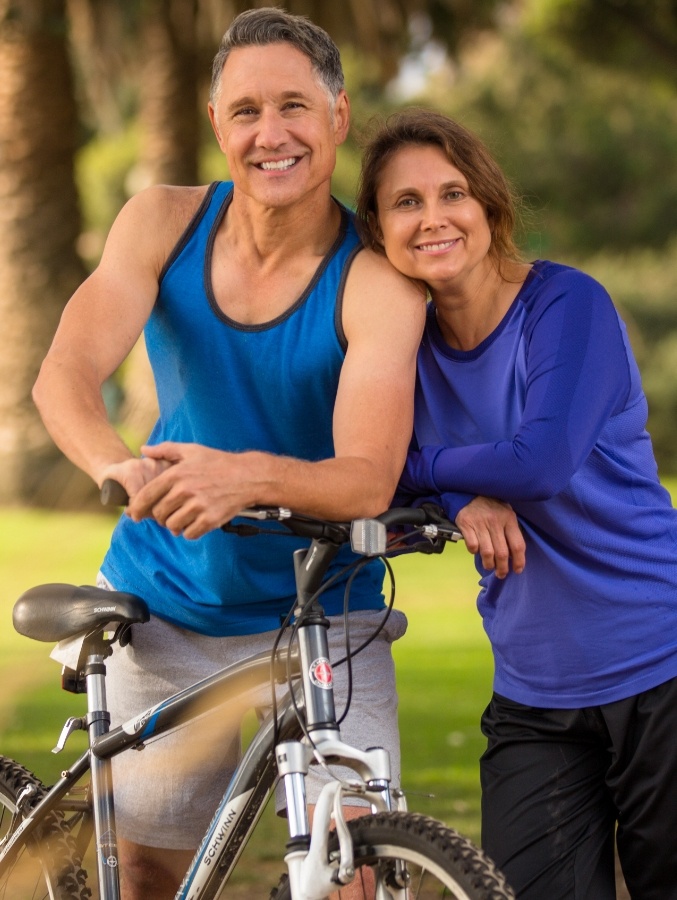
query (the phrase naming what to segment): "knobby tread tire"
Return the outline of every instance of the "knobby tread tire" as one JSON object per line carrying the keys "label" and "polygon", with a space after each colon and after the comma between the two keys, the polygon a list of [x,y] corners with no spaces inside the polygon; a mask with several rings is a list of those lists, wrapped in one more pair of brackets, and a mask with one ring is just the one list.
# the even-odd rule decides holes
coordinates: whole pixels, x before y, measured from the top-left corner
{"label": "knobby tread tire", "polygon": [[[446,873],[449,878],[448,892],[444,897],[474,900],[515,900],[515,895],[502,874],[488,858],[471,842],[454,830],[427,816],[414,813],[399,813],[395,812],[363,816],[348,822],[353,841],[356,867],[373,864],[376,860],[397,857],[395,850],[400,850],[405,861],[409,852],[415,853]],[[271,894],[271,900],[290,900],[291,896],[286,873]],[[329,844],[330,854],[338,849],[337,835],[332,831]],[[457,892],[453,890],[452,885],[457,886]]]}
{"label": "knobby tread tire", "polygon": [[[91,900],[92,894],[86,883],[87,875],[81,864],[73,837],[69,832],[62,814],[55,812],[46,817],[36,839],[31,838],[27,844],[20,845],[0,871],[0,900],[25,900],[12,885],[12,873],[15,860],[22,851],[36,857],[36,873],[41,865],[49,884],[42,896],[59,900]],[[17,762],[0,756],[0,808],[3,818],[1,834],[4,838],[6,822],[15,808],[17,799],[22,790],[31,784],[36,789],[29,802],[32,808],[43,797],[47,790],[34,774]]]}

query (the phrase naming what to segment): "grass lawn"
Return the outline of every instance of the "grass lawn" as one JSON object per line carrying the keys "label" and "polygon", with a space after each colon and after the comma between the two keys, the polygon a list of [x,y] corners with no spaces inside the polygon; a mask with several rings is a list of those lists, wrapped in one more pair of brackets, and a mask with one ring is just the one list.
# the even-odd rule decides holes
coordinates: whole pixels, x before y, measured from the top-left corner
{"label": "grass lawn", "polygon": [[[483,749],[478,720],[490,694],[492,666],[490,650],[475,609],[477,575],[464,545],[451,546],[440,557],[409,556],[393,560],[397,588],[396,605],[409,616],[408,634],[393,647],[397,664],[403,763],[403,783],[411,809],[427,813],[445,821],[477,841],[479,832],[478,759]],[[69,514],[17,509],[0,509],[0,682],[6,687],[0,699],[0,754],[19,759],[49,784],[66,762],[84,750],[84,735],[74,734],[61,757],[50,754],[66,717],[83,713],[83,699],[59,690],[60,667],[48,658],[51,647],[24,639],[14,633],[10,619],[13,603],[23,590],[43,582],[93,583],[114,521],[104,514]],[[281,853],[285,830],[269,810],[247,853],[248,866],[237,879],[246,882],[282,870]],[[677,494],[677,479],[666,483],[674,498]]]}
{"label": "grass lawn", "polygon": [[[406,613],[410,622],[406,636],[395,645],[400,703],[403,761],[403,781],[411,808],[441,818],[477,840],[479,826],[479,798],[477,764],[482,745],[477,720],[490,692],[491,656],[474,605],[477,580],[472,561],[463,546],[450,546],[441,557],[413,556],[394,560],[397,590],[396,605]],[[84,712],[84,698],[60,691],[60,666],[48,658],[52,646],[31,641],[14,633],[11,622],[11,608],[19,595],[33,585],[50,582],[93,583],[114,522],[108,515],[70,514],[6,508],[0,511],[0,678],[6,689],[0,699],[0,754],[17,758],[48,784],[56,778],[63,765],[84,750],[84,734],[74,734],[62,755],[51,754],[66,717]],[[267,810],[263,827],[247,850],[249,875],[256,880],[259,866],[281,869],[285,827]],[[247,881],[247,870],[238,877]]]}

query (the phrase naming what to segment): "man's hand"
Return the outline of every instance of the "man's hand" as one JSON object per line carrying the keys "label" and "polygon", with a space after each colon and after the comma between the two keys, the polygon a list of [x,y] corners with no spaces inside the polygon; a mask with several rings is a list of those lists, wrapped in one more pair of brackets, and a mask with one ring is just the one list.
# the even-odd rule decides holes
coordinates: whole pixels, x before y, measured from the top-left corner
{"label": "man's hand", "polygon": [[473,554],[479,553],[484,567],[489,570],[493,569],[496,576],[501,579],[505,578],[511,570],[515,573],[521,573],[525,566],[525,555],[526,545],[515,514],[511,507],[506,503],[490,498],[478,496],[458,512],[455,520],[462,533],[468,550]]}
{"label": "man's hand", "polygon": [[169,467],[170,463],[164,460],[131,457],[121,462],[109,465],[104,469],[100,478],[101,486],[105,480],[111,479],[121,484],[131,499],[148,483]]}
{"label": "man's hand", "polygon": [[149,462],[163,467],[161,474],[149,481],[133,496],[126,512],[135,521],[151,517],[176,535],[180,534],[189,539],[195,539],[229,521],[242,509],[255,503],[256,485],[265,469],[265,453],[230,453],[195,444],[164,442],[157,445],[143,447],[142,452]]}

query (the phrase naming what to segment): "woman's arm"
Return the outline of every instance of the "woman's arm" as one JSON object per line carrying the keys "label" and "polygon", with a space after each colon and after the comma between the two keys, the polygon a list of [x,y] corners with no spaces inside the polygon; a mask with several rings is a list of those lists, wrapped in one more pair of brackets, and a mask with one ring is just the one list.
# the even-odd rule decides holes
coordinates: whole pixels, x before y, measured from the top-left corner
{"label": "woman's arm", "polygon": [[410,452],[400,484],[402,489],[420,493],[459,491],[498,497],[505,501],[543,500],[560,493],[591,452],[609,418],[624,407],[631,385],[630,365],[619,320],[610,298],[601,286],[583,274],[574,271],[543,287],[544,296],[535,304],[525,335],[528,343],[526,396],[523,416],[516,434],[511,440],[454,448],[428,446]]}

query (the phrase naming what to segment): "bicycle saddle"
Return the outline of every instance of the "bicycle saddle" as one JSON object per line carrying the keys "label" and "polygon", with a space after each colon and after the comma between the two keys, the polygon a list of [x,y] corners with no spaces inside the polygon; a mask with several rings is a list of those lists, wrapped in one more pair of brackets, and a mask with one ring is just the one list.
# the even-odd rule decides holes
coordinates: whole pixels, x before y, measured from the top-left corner
{"label": "bicycle saddle", "polygon": [[57,642],[102,628],[110,623],[131,624],[149,621],[149,613],[146,603],[134,594],[107,590],[91,586],[79,586],[55,583],[36,586],[23,593],[13,608],[13,624],[16,631],[27,637],[44,642]]}

